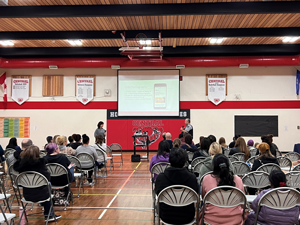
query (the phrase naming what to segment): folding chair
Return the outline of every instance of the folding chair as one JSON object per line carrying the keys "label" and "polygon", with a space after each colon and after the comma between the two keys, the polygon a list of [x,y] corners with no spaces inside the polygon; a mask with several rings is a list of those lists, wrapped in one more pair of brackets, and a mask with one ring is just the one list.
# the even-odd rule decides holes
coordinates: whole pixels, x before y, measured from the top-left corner
{"label": "folding chair", "polygon": [[[107,165],[107,160],[105,160],[105,158],[106,153],[102,150],[100,149],[96,149],[97,155],[102,158],[104,159],[104,160],[100,162],[104,164],[104,165],[103,169],[104,167],[103,176],[101,177],[107,177],[107,166],[106,163]],[[98,162],[100,163],[99,159]],[[105,173],[106,175],[104,175]]]}
{"label": "folding chair", "polygon": [[229,155],[230,149],[228,148],[222,147],[223,153],[227,158]]}
{"label": "folding chair", "polygon": [[[49,182],[45,176],[37,172],[33,171],[28,171],[22,173],[18,175],[15,182],[20,197],[21,195],[20,187],[25,188],[37,188],[45,186],[47,186],[49,197],[46,199],[41,199],[40,201],[34,202],[26,200],[24,197],[21,199],[22,209],[22,213],[19,219],[19,224],[22,219],[22,218],[24,214],[26,219],[28,223],[28,221],[26,213],[26,207],[28,204],[41,203],[48,201],[50,201],[51,205],[46,221],[46,225],[48,224],[48,221],[50,217],[51,211],[55,215],[52,198],[51,191],[50,183]],[[56,223],[56,218],[54,215],[54,217]]]}
{"label": "folding chair", "polygon": [[[82,167],[81,170],[87,173],[90,171],[93,171],[94,182],[96,182],[96,172],[95,161],[93,156],[87,153],[80,153],[77,155],[76,156],[80,162]],[[90,167],[83,168],[85,167],[84,164],[93,165]]]}
{"label": "folding chair", "polygon": [[205,157],[198,157],[194,159],[191,163],[191,168],[193,172],[193,170],[194,166],[198,163],[203,161],[207,158]]}
{"label": "folding chair", "polygon": [[218,207],[223,208],[228,208],[235,207],[241,205],[243,205],[243,213],[241,218],[243,221],[244,217],[245,211],[247,204],[246,196],[245,195],[242,191],[235,187],[229,186],[221,186],[215,188],[211,190],[204,196],[203,201],[202,214],[201,225],[204,225],[205,223],[204,219],[205,213],[206,204],[211,204]]}
{"label": "folding chair", "polygon": [[71,163],[75,165],[74,176],[74,177],[76,181],[76,187],[78,187],[78,180],[80,180],[79,183],[79,188],[77,197],[81,196],[80,195],[80,191],[81,187],[83,188],[83,194],[84,192],[84,185],[81,184],[83,184],[84,172],[82,170],[81,164],[79,159],[77,157],[69,155],[66,155],[66,156],[69,160]]}
{"label": "folding chair", "polygon": [[300,189],[300,172],[298,171],[291,171],[293,172],[289,172],[284,175],[286,175],[286,179],[287,183],[286,181],[287,186],[291,188]]}
{"label": "folding chair", "polygon": [[232,165],[234,169],[234,171],[233,171],[235,175],[242,177],[243,176],[251,171],[251,169],[245,162],[237,161],[236,162],[232,162]]}
{"label": "folding chair", "polygon": [[6,160],[10,155],[13,155],[16,150],[12,149],[8,149],[4,151],[6,152],[4,154]]}
{"label": "folding chair", "polygon": [[192,170],[193,173],[198,173],[199,175],[201,167],[203,166],[204,162],[202,161],[203,162],[198,162],[194,167]]}
{"label": "folding chair", "polygon": [[[206,175],[214,173],[212,172],[214,171],[209,171],[211,172],[208,172],[202,176],[199,180],[199,195],[201,193],[201,189],[203,180]],[[200,195],[199,196],[201,201],[202,196]]]}
{"label": "folding chair", "polygon": [[111,152],[116,151],[121,151],[121,153],[112,153],[112,157],[120,156],[121,160],[120,163],[120,167],[122,163],[123,166],[123,162],[122,149],[121,145],[117,144],[118,143],[114,143],[110,145],[110,149],[113,151]]}
{"label": "folding chair", "polygon": [[290,209],[297,206],[300,206],[300,192],[292,188],[286,187],[281,187],[272,190],[263,195],[260,200],[259,200],[255,218],[254,225],[257,225],[258,217],[262,206],[265,206],[271,209],[282,210]]}
{"label": "folding chair", "polygon": [[11,206],[15,197],[16,197],[18,205],[20,205],[19,198],[21,199],[21,197],[20,195],[18,199],[17,185],[16,187],[15,182],[15,181],[17,177],[19,174],[19,172],[18,172],[13,169],[13,165],[10,165],[8,169],[8,174],[10,178],[11,181],[8,189],[7,189],[9,192],[10,186],[11,184],[14,192],[14,195],[11,201]]}
{"label": "folding chair", "polygon": [[300,171],[300,164],[296,165],[295,167],[293,167],[291,171]]}
{"label": "folding chair", "polygon": [[278,157],[282,156],[282,154],[277,148],[276,150],[276,157]]}
{"label": "folding chair", "polygon": [[40,158],[42,158],[46,156],[47,155],[43,152],[40,152]]}
{"label": "folding chair", "polygon": [[[50,173],[51,178],[52,177],[55,177],[66,176],[66,181],[68,182],[64,185],[60,186],[53,185],[53,183],[52,182],[51,189],[57,190],[60,189],[67,188],[68,190],[67,198],[66,198],[64,210],[66,210],[70,195],[71,195],[71,187],[68,174],[68,170],[63,166],[57,163],[48,163],[50,164],[46,164],[47,168]],[[73,204],[73,200],[72,198],[72,202]]]}
{"label": "folding chair", "polygon": [[281,170],[280,166],[276,165],[278,164],[271,163],[267,163],[269,164],[265,164],[261,166],[256,170],[259,171],[263,171],[268,173],[269,174],[274,170]]}
{"label": "folding chair", "polygon": [[227,158],[229,159],[231,163],[236,161],[240,161],[239,158],[236,157],[232,155]]}
{"label": "folding chair", "polygon": [[[8,198],[12,195],[10,194],[6,194],[5,188],[2,180],[0,180],[1,189],[2,194],[0,194],[0,200],[3,200],[4,205],[6,205],[5,211],[4,209],[3,211],[2,204],[0,204],[0,208],[1,212],[0,217],[0,224],[4,223],[4,221],[7,225],[12,224],[14,224],[14,220],[12,219],[17,215],[11,213],[11,209],[10,207]],[[9,213],[6,213],[7,208],[9,211]],[[8,222],[10,219],[10,223]]]}
{"label": "folding chair", "polygon": [[194,152],[188,151],[186,151],[188,156],[188,159],[189,163],[192,162],[194,154]]}
{"label": "folding chair", "polygon": [[245,162],[245,154],[243,153],[236,153],[231,156],[233,156],[238,158],[239,160],[240,161]]}
{"label": "folding chair", "polygon": [[256,148],[252,149],[250,151],[250,157],[256,156],[257,150]]}
{"label": "folding chair", "polygon": [[[261,171],[253,171],[243,176],[242,180],[244,185],[245,191],[246,194],[250,194],[248,192],[248,188],[261,189],[265,188],[269,186],[270,186],[269,178],[269,174],[267,172]],[[247,201],[247,202],[252,203],[254,199],[255,199],[257,195],[246,195]]]}
{"label": "folding chair", "polygon": [[249,163],[253,165],[255,160],[257,157],[258,156],[253,156],[249,158],[246,162],[247,163]]}
{"label": "folding chair", "polygon": [[296,152],[290,152],[286,154],[285,153],[284,157],[289,158],[292,162],[300,160],[300,154]]}
{"label": "folding chair", "polygon": [[111,169],[112,167],[114,171],[113,157],[111,148],[108,146],[106,148],[107,157],[107,161],[110,161],[110,171],[111,173]]}
{"label": "folding chair", "polygon": [[[186,186],[180,185],[172,185],[162,190],[159,194],[156,201],[158,215],[157,216],[157,224],[163,223],[164,224],[169,224],[165,222],[160,218],[160,213],[159,206],[160,208],[160,203],[163,203],[170,206],[177,207],[182,207],[187,206],[191,204],[195,204],[196,214],[196,218],[195,218],[190,222],[185,225],[197,224],[198,223],[199,211],[199,197],[197,193],[192,189]],[[176,217],[176,215],[173,216]]]}
{"label": "folding chair", "polygon": [[279,166],[280,166],[282,170],[290,171],[292,166],[292,161],[290,159],[286,157],[280,157],[282,156],[278,157],[277,158],[277,162],[278,160]]}

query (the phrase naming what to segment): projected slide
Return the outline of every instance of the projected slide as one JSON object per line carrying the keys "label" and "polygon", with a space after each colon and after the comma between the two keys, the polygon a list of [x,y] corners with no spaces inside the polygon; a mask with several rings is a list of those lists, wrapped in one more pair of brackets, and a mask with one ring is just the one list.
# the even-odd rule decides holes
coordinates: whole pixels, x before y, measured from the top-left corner
{"label": "projected slide", "polygon": [[118,115],[121,116],[179,116],[179,70],[173,70],[120,70],[118,78]]}

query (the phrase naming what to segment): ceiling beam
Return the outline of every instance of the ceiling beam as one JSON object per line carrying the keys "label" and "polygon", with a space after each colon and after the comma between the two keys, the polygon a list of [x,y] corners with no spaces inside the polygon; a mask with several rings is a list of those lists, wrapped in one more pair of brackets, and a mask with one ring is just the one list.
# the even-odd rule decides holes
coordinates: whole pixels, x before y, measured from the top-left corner
{"label": "ceiling beam", "polygon": [[[283,44],[281,45],[228,45],[192,46],[178,46],[174,49],[172,46],[168,47],[164,47],[163,54],[165,56],[171,56],[175,57],[186,56],[237,56],[270,55],[268,56],[277,55],[296,55],[300,54],[300,45],[294,44]],[[0,48],[0,57],[18,58],[21,57],[98,57],[102,56],[109,57],[120,57],[120,52],[118,47],[100,47],[102,48],[94,47],[60,47],[56,48]]]}
{"label": "ceiling beam", "polygon": [[[124,31],[127,39],[134,39],[137,34],[141,33],[145,33],[148,38],[157,38],[160,31],[162,34],[162,38],[196,38],[219,37],[270,37],[293,36],[300,36],[300,27],[287,27],[285,28],[245,28],[223,29],[197,29],[175,30],[136,30]],[[29,31],[21,32],[0,32],[0,40],[37,40],[78,39],[120,39],[120,33],[124,33],[122,31],[118,31],[114,34],[110,31],[35,31],[33,32]]]}
{"label": "ceiling beam", "polygon": [[4,7],[0,7],[0,18],[27,18],[50,17],[111,17],[134,16],[155,16],[166,15],[164,16],[173,15],[208,15],[241,14],[263,14],[286,13],[300,13],[300,1],[267,1],[265,2],[237,2],[215,3],[200,3],[178,4],[133,4],[111,5],[63,5],[41,6],[24,6]]}

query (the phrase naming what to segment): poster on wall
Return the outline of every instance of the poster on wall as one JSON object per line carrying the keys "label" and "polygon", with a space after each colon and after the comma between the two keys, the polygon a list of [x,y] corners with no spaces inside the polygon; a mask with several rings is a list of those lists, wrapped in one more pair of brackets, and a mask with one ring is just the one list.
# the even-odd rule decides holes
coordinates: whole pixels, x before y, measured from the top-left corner
{"label": "poster on wall", "polygon": [[11,137],[29,138],[30,134],[30,117],[16,117],[18,118],[12,117],[14,118],[8,117],[10,118],[4,117],[0,117],[0,138]]}
{"label": "poster on wall", "polygon": [[226,78],[208,78],[208,99],[213,103],[216,105],[220,104],[221,102],[225,100],[226,96]]}
{"label": "poster on wall", "polygon": [[77,78],[76,83],[76,97],[81,103],[85,105],[90,102],[93,98],[94,94],[94,78]]}
{"label": "poster on wall", "polygon": [[29,79],[23,79],[20,78],[16,79],[12,79],[12,99],[20,105],[24,103],[24,102],[28,100],[29,96]]}

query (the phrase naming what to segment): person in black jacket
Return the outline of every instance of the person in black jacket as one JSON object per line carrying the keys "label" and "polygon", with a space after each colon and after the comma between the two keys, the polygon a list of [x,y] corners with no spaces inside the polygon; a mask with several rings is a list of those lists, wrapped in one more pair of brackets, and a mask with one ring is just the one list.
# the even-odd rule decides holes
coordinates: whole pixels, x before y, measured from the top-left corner
{"label": "person in black jacket", "polygon": [[[43,175],[50,181],[50,174],[48,170],[47,171],[46,163],[44,158],[40,158],[40,151],[38,147],[33,145],[26,148],[20,155],[20,159],[13,165],[14,169],[20,173],[28,171],[34,171],[42,174]],[[48,186],[41,186],[43,187],[35,188],[23,188],[23,193],[24,197],[26,200],[36,202],[44,200],[48,198],[49,198]],[[51,205],[50,201],[47,201],[40,204],[44,207],[44,212],[45,220],[46,220],[51,207]],[[49,221],[53,221],[55,220],[54,215],[58,220],[61,216],[56,215],[52,212],[49,217]]]}
{"label": "person in black jacket", "polygon": [[[188,171],[184,166],[187,160],[187,155],[186,151],[180,148],[173,148],[170,153],[169,157],[169,161],[172,167],[167,168],[163,173],[159,174],[156,180],[155,185],[155,192],[157,196],[163,189],[172,185],[184,185],[189,187],[198,192],[197,181],[196,176]],[[160,203],[160,216],[163,221],[170,224],[183,224],[190,223],[194,219],[195,213],[195,209],[194,204],[182,207],[172,207],[167,205],[163,203]]]}
{"label": "person in black jacket", "polygon": [[252,167],[252,171],[255,171],[261,166],[268,163],[273,163],[279,165],[277,158],[272,154],[270,150],[270,146],[266,143],[261,143],[258,148],[259,148],[260,156],[256,159],[255,159]]}
{"label": "person in black jacket", "polygon": [[276,150],[278,150],[278,148],[273,142],[273,135],[271,134],[267,134],[269,135],[262,135],[261,138],[262,142],[266,143],[270,146],[270,150],[272,154],[272,155],[276,157]]}
{"label": "person in black jacket", "polygon": [[193,160],[198,157],[205,157],[209,156],[209,153],[208,153],[211,143],[209,138],[203,138],[201,142],[201,147],[200,151],[198,148],[198,151],[194,152]]}

